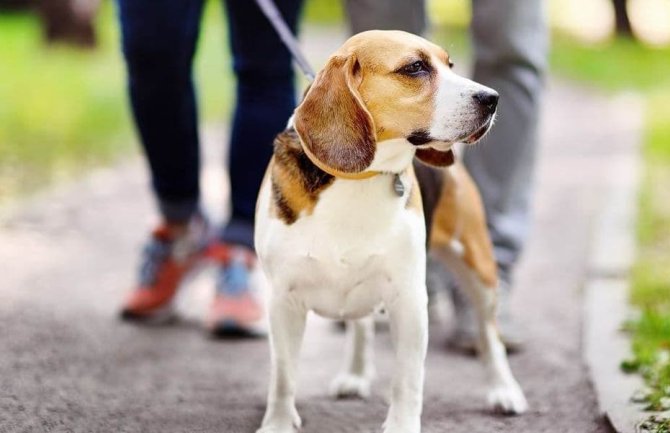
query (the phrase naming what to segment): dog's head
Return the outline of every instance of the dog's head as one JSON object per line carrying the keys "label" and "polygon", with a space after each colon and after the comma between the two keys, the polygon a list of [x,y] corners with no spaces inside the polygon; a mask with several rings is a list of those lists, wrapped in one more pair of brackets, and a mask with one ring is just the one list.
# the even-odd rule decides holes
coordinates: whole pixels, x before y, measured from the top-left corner
{"label": "dog's head", "polygon": [[335,172],[347,174],[359,173],[366,170],[395,171],[405,169],[415,155],[426,163],[439,166],[450,165],[454,159],[452,145],[457,142],[474,143],[487,133],[495,117],[498,95],[494,90],[457,75],[452,70],[452,63],[444,50],[420,37],[400,31],[370,31],[361,33],[349,39],[330,59],[318,75],[295,112],[294,124],[307,153]]}

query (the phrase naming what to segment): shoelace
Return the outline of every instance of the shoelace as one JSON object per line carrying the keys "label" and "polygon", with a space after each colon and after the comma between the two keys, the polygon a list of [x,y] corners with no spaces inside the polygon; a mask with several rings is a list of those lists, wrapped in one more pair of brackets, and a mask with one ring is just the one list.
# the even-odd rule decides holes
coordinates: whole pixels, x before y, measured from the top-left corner
{"label": "shoelace", "polygon": [[158,273],[161,266],[170,255],[172,247],[172,243],[156,239],[152,239],[143,249],[143,258],[140,267],[139,274],[139,278],[141,285],[147,287],[152,285],[156,282]]}
{"label": "shoelace", "polygon": [[245,255],[232,253],[234,254],[228,263],[220,269],[217,278],[216,290],[219,293],[232,296],[240,296],[249,290],[249,285],[250,271],[247,265]]}

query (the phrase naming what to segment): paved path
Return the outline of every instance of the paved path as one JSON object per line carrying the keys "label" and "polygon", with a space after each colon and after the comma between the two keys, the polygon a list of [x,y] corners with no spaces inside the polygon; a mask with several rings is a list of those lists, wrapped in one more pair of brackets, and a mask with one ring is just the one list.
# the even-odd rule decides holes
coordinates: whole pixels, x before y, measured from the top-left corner
{"label": "paved path", "polygon": [[[0,222],[0,432],[253,432],[262,417],[268,369],[268,353],[266,341],[211,341],[199,326],[211,289],[207,273],[191,285],[179,302],[184,319],[174,326],[159,328],[135,327],[116,320],[119,301],[132,281],[138,248],[152,222],[152,208],[141,163],[132,161],[98,172],[77,183],[48,192],[22,205]],[[617,144],[636,138],[637,129],[624,103],[616,103],[562,83],[550,84],[542,141],[533,236],[520,271],[513,305],[530,338],[528,350],[512,358],[512,366],[527,394],[532,409],[524,416],[511,418],[492,415],[484,411],[483,376],[479,364],[470,358],[451,353],[444,349],[445,326],[433,326],[428,360],[423,432],[603,432],[609,431],[599,415],[580,351],[581,313],[581,290],[593,221],[609,178],[615,177]],[[327,384],[339,366],[343,337],[324,321],[311,320],[302,355],[298,403],[307,433],[364,432],[378,431],[385,413],[391,361],[389,337],[383,332],[377,340],[379,376],[370,401],[331,401],[326,395]],[[207,135],[208,150],[214,150],[204,174],[211,204],[227,188],[218,180],[217,151],[224,141],[221,132]]]}

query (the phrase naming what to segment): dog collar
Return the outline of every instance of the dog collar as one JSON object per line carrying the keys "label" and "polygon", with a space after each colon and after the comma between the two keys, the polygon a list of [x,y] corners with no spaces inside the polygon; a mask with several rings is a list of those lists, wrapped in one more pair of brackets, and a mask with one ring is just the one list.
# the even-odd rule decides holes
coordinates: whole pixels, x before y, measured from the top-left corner
{"label": "dog collar", "polygon": [[392,187],[395,194],[399,197],[403,197],[405,193],[406,188],[402,181],[399,173],[388,173],[377,171],[366,171],[359,173],[344,173],[327,166],[320,161],[304,146],[302,146],[303,150],[311,162],[320,169],[331,176],[338,178],[342,178],[350,180],[361,180],[368,179],[381,174],[388,174],[393,175]]}
{"label": "dog collar", "polygon": [[371,178],[383,173],[378,171],[365,171],[357,173],[348,173],[340,171],[326,165],[319,160],[302,142],[301,139],[301,146],[310,161],[316,166],[320,169],[328,174],[337,178],[341,178],[351,180],[362,180]]}

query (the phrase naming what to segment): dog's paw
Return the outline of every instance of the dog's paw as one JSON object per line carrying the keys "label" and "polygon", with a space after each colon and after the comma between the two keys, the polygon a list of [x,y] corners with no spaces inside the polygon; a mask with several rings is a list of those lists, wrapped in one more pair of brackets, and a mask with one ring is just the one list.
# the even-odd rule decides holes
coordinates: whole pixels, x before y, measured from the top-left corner
{"label": "dog's paw", "polygon": [[517,383],[512,383],[510,384],[494,386],[488,393],[488,402],[489,406],[494,412],[509,415],[516,415],[525,412],[528,408],[528,404],[522,390]]}
{"label": "dog's paw", "polygon": [[371,379],[366,376],[350,374],[351,373],[342,373],[333,379],[330,386],[330,393],[333,397],[340,398],[367,398],[370,396],[371,384]]}
{"label": "dog's paw", "polygon": [[420,421],[400,423],[392,423],[388,421],[384,423],[383,429],[383,433],[420,433],[421,431]]}
{"label": "dog's paw", "polygon": [[279,415],[275,412],[274,416],[264,419],[262,427],[255,432],[257,433],[295,433],[299,431],[302,426],[302,421],[296,409],[292,409],[290,414],[286,413],[285,415]]}
{"label": "dog's paw", "polygon": [[279,422],[273,422],[265,423],[261,428],[256,431],[256,433],[296,433],[300,430],[301,426],[301,421],[299,417],[293,423]]}
{"label": "dog's paw", "polygon": [[298,430],[292,427],[290,428],[268,427],[263,427],[256,431],[256,433],[297,433]]}

